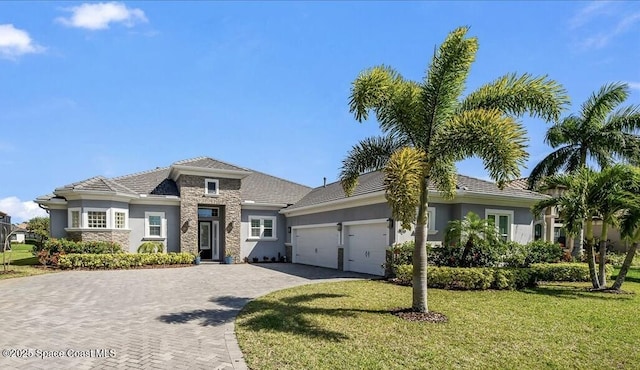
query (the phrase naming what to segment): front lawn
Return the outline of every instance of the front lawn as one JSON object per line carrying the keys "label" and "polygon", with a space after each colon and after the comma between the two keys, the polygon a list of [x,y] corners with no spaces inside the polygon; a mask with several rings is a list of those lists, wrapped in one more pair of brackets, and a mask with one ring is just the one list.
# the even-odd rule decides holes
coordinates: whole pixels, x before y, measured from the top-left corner
{"label": "front lawn", "polygon": [[236,322],[237,337],[249,367],[255,369],[343,369],[502,368],[506,369],[573,368],[622,368],[635,369],[640,363],[640,297],[640,269],[633,269],[622,288],[635,294],[592,293],[585,290],[588,284],[573,283],[551,284],[520,291],[453,291],[429,289],[430,310],[445,313],[450,322],[437,324],[405,321],[388,313],[392,308],[408,306],[411,301],[411,288],[398,286],[380,281],[356,281],[307,285],[273,293],[250,302],[240,314]]}
{"label": "front lawn", "polygon": [[11,264],[7,268],[8,271],[5,274],[5,268],[1,265],[3,260],[3,252],[0,252],[0,279],[37,275],[51,272],[51,269],[45,269],[33,266],[40,266],[38,259],[32,253],[33,246],[28,244],[12,244],[12,250],[7,252],[6,261],[7,263],[11,257]]}

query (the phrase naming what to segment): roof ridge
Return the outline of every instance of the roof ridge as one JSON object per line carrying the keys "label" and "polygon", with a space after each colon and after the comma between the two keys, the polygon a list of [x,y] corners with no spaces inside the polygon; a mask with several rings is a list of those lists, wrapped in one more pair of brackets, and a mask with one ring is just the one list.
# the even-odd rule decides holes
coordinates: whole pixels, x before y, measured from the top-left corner
{"label": "roof ridge", "polygon": [[210,157],[203,156],[199,156],[199,157],[190,158],[177,161],[172,163],[172,165],[178,164],[182,164],[188,162],[196,161],[197,160],[206,159]]}
{"label": "roof ridge", "polygon": [[208,159],[216,162],[248,171],[254,171],[250,169],[233,163],[228,162],[215,158],[207,156],[199,156],[201,157],[197,157],[189,159],[182,160],[172,163],[172,165],[177,165],[184,164],[195,161],[200,160]]}
{"label": "roof ridge", "polygon": [[134,173],[111,178],[111,180],[116,181],[129,177],[137,176],[154,172],[168,169],[171,166],[168,166],[164,167],[157,167],[153,169],[149,170],[141,171]]}

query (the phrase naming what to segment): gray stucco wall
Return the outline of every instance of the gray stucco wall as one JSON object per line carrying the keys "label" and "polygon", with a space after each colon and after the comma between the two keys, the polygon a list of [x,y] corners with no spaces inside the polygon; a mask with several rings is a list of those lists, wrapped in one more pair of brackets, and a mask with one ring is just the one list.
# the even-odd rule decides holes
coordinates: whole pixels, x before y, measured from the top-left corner
{"label": "gray stucco wall", "polygon": [[[286,251],[284,246],[285,240],[290,239],[290,235],[287,231],[287,224],[284,215],[279,214],[278,211],[241,209],[241,249],[240,260],[248,257],[251,262],[253,257],[257,257],[261,262],[264,256],[270,257],[278,257],[278,253],[284,257]],[[277,240],[273,241],[250,240],[250,231],[249,216],[272,216],[276,217],[276,236]]]}
{"label": "gray stucco wall", "polygon": [[144,242],[145,228],[145,212],[164,212],[167,222],[167,227],[165,245],[166,252],[180,252],[180,207],[168,205],[143,205],[133,204],[129,206],[129,226],[131,230],[130,237],[130,252],[136,252],[138,247]]}
{"label": "gray stucco wall", "polygon": [[466,204],[460,204],[461,215],[458,217],[463,217],[470,211],[475,213],[482,218],[485,218],[485,213],[486,209],[493,209],[498,210],[513,211],[514,214],[512,235],[513,239],[511,240],[521,243],[527,243],[533,240],[533,215],[528,207],[523,207],[494,206],[488,205]]}
{"label": "gray stucco wall", "polygon": [[54,209],[50,211],[50,233],[52,238],[66,238],[66,231],[64,230],[67,226],[68,220],[68,213],[66,209]]}

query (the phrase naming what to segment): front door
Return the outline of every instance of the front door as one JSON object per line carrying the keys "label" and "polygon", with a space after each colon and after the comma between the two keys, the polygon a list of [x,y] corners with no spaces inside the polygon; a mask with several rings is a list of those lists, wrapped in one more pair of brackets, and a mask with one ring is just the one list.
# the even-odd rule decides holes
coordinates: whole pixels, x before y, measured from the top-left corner
{"label": "front door", "polygon": [[199,250],[201,258],[204,259],[219,260],[218,231],[218,221],[199,221]]}

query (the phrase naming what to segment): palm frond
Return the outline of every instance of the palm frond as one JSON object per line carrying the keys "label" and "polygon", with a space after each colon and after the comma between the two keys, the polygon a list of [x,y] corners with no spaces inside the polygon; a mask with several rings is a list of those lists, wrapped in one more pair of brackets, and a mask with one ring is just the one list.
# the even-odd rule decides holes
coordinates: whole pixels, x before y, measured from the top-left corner
{"label": "palm frond", "polygon": [[579,125],[580,121],[577,117],[573,116],[568,116],[558,123],[555,124],[548,129],[546,133],[544,141],[548,144],[553,148],[556,148],[561,145],[569,143],[574,143],[574,141],[572,133],[578,130]]}
{"label": "palm frond", "polygon": [[404,147],[393,153],[383,171],[385,175],[384,181],[385,193],[386,198],[391,207],[393,218],[399,222],[401,222],[404,229],[409,229],[416,218],[416,211],[420,201],[420,195],[424,190],[425,182],[425,162],[426,156],[424,151],[410,147]]}
{"label": "palm frond", "polygon": [[[453,199],[456,193],[457,177],[457,170],[455,164],[452,160],[438,156],[436,158],[427,161],[430,165],[429,171],[429,182],[434,184],[435,187],[445,199]],[[430,156],[436,156],[433,152]]]}
{"label": "palm frond", "polygon": [[351,195],[357,184],[358,177],[363,173],[382,169],[386,164],[393,153],[404,144],[389,136],[384,137],[371,137],[363,140],[356,145],[351,149],[342,163],[341,171],[339,175],[343,189],[347,195]]}
{"label": "palm frond", "polygon": [[569,101],[566,91],[560,84],[546,76],[535,77],[529,74],[518,75],[513,73],[501,77],[481,87],[467,96],[462,103],[461,110],[486,109],[486,110],[495,109],[510,115],[521,116],[528,112],[532,117],[540,117],[547,121],[557,121],[562,111]]}
{"label": "palm frond", "polygon": [[620,131],[632,133],[640,131],[640,106],[636,105],[619,108],[608,116],[604,126],[607,131]]}
{"label": "palm frond", "polygon": [[437,126],[448,120],[450,116],[454,114],[459,104],[459,98],[464,90],[466,81],[471,65],[475,59],[478,46],[476,37],[466,37],[468,27],[461,27],[450,33],[434,55],[423,84],[421,97],[425,114],[425,123],[428,133],[423,147],[429,148],[433,133],[437,130]]}
{"label": "palm frond", "polygon": [[528,154],[525,149],[526,134],[524,128],[512,118],[504,115],[499,110],[489,110],[477,109],[463,112],[453,117],[444,125],[435,139],[434,143],[439,152],[446,158],[450,158],[455,161],[470,157],[476,156],[483,160],[486,169],[492,179],[496,181],[499,187],[503,187],[507,181],[520,176],[520,167],[523,166]]}
{"label": "palm frond", "polygon": [[541,160],[532,170],[528,178],[528,188],[532,190],[536,189],[544,177],[558,173],[563,168],[564,164],[568,162],[568,158],[574,153],[575,149],[570,146],[565,146],[554,151]]}
{"label": "palm frond", "polygon": [[629,91],[628,85],[623,83],[613,83],[602,86],[597,93],[593,93],[581,106],[581,115],[584,122],[596,122],[602,125],[608,114],[612,112],[614,108],[623,102],[628,97]]}

